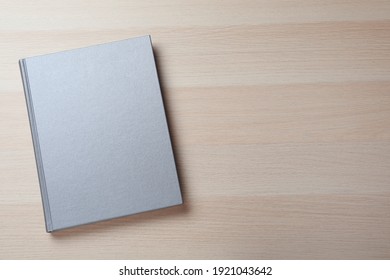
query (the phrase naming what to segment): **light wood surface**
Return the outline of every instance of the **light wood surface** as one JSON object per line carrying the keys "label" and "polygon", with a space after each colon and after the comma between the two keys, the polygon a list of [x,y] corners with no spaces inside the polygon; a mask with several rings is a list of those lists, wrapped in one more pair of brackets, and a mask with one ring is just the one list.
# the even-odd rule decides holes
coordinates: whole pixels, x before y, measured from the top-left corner
{"label": "light wood surface", "polygon": [[[390,259],[390,1],[365,0],[303,1],[178,1],[8,1],[0,0],[0,259],[27,259],[85,259],[203,258],[294,259]],[[45,233],[42,207],[24,96],[17,62],[19,58],[138,36],[152,34],[185,202],[183,206],[157,211],[76,228],[52,234]]]}

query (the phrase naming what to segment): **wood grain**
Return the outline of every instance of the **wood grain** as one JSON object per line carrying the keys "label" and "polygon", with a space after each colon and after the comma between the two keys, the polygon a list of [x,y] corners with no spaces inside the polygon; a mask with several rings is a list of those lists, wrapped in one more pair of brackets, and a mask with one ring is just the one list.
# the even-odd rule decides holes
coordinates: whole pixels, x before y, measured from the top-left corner
{"label": "wood grain", "polygon": [[[203,259],[390,259],[390,2],[377,0],[335,1],[298,0],[290,1],[93,1],[0,1],[0,259],[164,259],[168,258]],[[185,202],[183,206],[128,217],[49,234],[45,233],[41,200],[23,91],[17,62],[19,58],[137,36],[152,34],[158,66]]]}

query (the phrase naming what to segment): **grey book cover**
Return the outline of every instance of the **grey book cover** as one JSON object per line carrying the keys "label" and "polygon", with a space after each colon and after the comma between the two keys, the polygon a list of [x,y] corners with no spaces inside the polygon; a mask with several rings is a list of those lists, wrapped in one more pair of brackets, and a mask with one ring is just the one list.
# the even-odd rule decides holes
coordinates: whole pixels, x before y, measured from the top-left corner
{"label": "grey book cover", "polygon": [[27,106],[42,198],[47,232],[181,204],[182,198],[157,73],[150,36],[134,38],[55,53],[26,58],[19,60]]}

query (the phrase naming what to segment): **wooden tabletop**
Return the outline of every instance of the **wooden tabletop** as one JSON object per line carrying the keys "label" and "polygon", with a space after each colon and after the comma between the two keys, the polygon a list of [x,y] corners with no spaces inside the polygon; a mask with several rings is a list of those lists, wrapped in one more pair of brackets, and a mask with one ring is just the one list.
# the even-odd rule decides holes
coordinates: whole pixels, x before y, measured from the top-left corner
{"label": "wooden tabletop", "polygon": [[[5,259],[117,259],[199,258],[244,259],[390,259],[390,1],[369,0],[217,1],[204,0],[184,1],[6,1],[0,0],[0,258]],[[181,206],[75,228],[52,234],[45,233],[41,200],[27,113],[18,64],[20,58],[138,36],[146,34],[152,35],[185,203]]]}

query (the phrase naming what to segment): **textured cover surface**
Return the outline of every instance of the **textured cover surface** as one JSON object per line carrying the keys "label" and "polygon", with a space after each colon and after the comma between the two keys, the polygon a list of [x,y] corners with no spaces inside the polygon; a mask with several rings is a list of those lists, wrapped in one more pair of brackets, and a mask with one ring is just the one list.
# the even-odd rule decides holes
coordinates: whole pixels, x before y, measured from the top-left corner
{"label": "textured cover surface", "polygon": [[20,64],[31,128],[44,209],[47,231],[51,231],[180,204],[182,200],[153,54],[150,36],[136,38],[24,59],[20,60]]}

